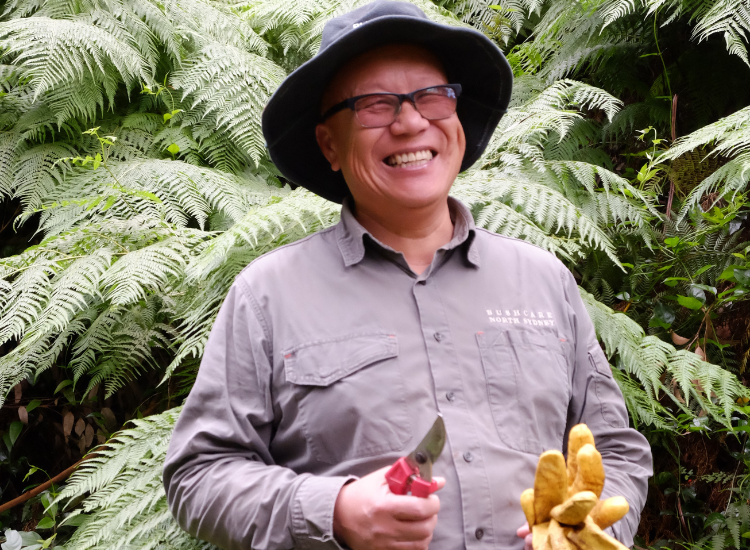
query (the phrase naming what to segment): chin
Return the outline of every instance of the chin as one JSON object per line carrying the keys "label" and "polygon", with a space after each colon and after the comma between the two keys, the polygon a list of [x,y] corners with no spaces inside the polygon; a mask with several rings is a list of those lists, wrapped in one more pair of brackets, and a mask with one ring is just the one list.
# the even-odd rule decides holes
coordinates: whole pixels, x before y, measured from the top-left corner
{"label": "chin", "polygon": [[404,207],[411,208],[417,208],[427,206],[433,204],[438,201],[446,200],[450,189],[450,185],[435,186],[434,183],[426,185],[422,182],[409,182],[408,184],[395,186],[388,191],[387,195],[391,201]]}

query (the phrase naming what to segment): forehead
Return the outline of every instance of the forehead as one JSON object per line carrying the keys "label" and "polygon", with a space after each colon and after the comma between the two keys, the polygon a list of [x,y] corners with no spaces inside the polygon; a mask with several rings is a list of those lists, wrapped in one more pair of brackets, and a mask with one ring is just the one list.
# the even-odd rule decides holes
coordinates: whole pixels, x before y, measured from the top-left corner
{"label": "forehead", "polygon": [[448,83],[442,64],[436,56],[424,47],[408,44],[391,44],[374,49],[356,57],[348,62],[338,71],[329,84],[324,95],[323,102],[324,107],[352,96],[381,91],[389,91],[403,93],[409,92],[420,87]]}

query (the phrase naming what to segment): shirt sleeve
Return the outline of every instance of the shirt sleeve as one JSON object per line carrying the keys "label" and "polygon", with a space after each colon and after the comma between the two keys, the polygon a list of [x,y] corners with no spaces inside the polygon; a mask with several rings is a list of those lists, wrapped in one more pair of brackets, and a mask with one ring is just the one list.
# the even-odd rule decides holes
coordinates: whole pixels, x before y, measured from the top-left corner
{"label": "shirt sleeve", "polygon": [[351,478],[314,476],[309,474],[300,474],[274,463],[269,447],[273,426],[273,409],[271,401],[271,335],[260,310],[245,284],[238,279],[231,289],[212,328],[196,381],[176,425],[167,454],[163,476],[169,507],[180,526],[189,533],[227,550],[257,548],[276,550],[296,548],[314,550],[342,550],[333,536],[333,510],[340,488]]}
{"label": "shirt sleeve", "polygon": [[575,357],[572,394],[568,412],[565,440],[567,446],[567,433],[576,424],[585,423],[594,434],[597,450],[601,453],[606,475],[605,485],[601,497],[622,496],[629,502],[630,510],[627,516],[610,528],[611,534],[626,546],[632,546],[647,495],[648,479],[653,473],[651,450],[646,438],[636,430],[629,427],[628,414],[621,391],[612,374],[610,366],[597,340],[593,325],[583,303],[575,280],[569,271],[563,267],[563,281],[565,296],[570,308],[571,323],[575,336]]}

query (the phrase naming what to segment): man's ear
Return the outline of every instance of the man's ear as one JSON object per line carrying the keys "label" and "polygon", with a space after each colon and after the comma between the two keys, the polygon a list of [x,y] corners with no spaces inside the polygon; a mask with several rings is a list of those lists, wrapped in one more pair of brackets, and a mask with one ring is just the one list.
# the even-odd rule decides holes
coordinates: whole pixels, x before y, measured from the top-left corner
{"label": "man's ear", "polygon": [[337,171],[340,170],[340,165],[338,161],[338,156],[333,144],[333,137],[331,129],[326,124],[322,123],[317,125],[315,130],[317,142],[323,154],[330,164],[333,171]]}

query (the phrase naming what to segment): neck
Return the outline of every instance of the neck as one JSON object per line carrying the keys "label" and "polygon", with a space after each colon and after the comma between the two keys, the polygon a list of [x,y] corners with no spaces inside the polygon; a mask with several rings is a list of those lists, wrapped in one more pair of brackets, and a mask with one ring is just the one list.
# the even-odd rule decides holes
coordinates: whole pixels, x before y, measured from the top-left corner
{"label": "neck", "polygon": [[438,204],[420,208],[391,208],[384,212],[375,212],[357,204],[354,213],[356,219],[374,238],[393,249],[403,254],[409,266],[415,273],[420,274],[430,265],[437,250],[449,242],[453,235],[453,225],[447,200]]}

